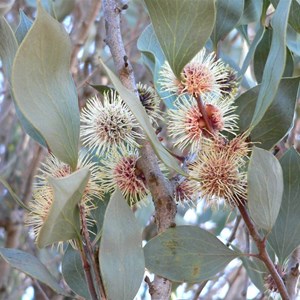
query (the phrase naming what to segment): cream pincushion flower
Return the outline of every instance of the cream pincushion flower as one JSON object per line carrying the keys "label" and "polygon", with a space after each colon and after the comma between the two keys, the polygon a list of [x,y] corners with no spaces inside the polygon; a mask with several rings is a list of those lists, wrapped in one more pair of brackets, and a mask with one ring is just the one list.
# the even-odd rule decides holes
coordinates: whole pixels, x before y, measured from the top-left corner
{"label": "cream pincushion flower", "polygon": [[216,139],[207,140],[201,151],[200,151],[196,160],[190,167],[189,175],[193,178],[200,182],[200,189],[198,184],[195,180],[194,190],[200,192],[200,196],[205,199],[208,204],[217,207],[221,200],[232,207],[235,207],[238,203],[242,203],[246,200],[247,188],[247,181],[245,167],[247,159],[246,157],[248,150],[248,144],[245,140],[246,136],[239,136],[232,140],[233,141],[225,142],[223,138],[218,137]]}
{"label": "cream pincushion flower", "polygon": [[135,147],[139,146],[135,139],[143,137],[134,130],[138,127],[138,125],[133,115],[119,96],[115,91],[111,91],[104,94],[103,104],[96,96],[87,101],[86,107],[82,110],[81,117],[82,126],[81,127],[81,135],[84,146],[89,146],[90,150],[95,150],[97,155],[105,155],[119,148],[123,149],[125,146],[129,145]]}
{"label": "cream pincushion flower", "polygon": [[[175,146],[177,146],[182,150],[183,150],[189,147],[191,152],[199,151],[204,137],[209,138],[213,135],[209,132],[202,114],[199,109],[196,99],[191,96],[181,96],[176,99],[174,103],[175,109],[170,109],[167,111],[168,125],[168,131],[175,140]],[[219,98],[215,99],[206,97],[204,103],[205,110],[211,126],[215,133],[223,131],[229,132],[233,134],[237,127],[237,122],[238,116],[234,114],[235,107],[232,105],[232,101],[228,101],[227,99]]]}
{"label": "cream pincushion flower", "polygon": [[221,59],[216,60],[215,54],[213,53],[206,55],[206,51],[204,47],[184,68],[181,74],[181,78],[177,79],[172,70],[168,62],[165,62],[161,69],[159,82],[163,90],[170,92],[177,95],[187,94],[195,96],[211,95],[217,97],[221,95],[220,89],[228,85],[223,81],[225,66]]}
{"label": "cream pincushion flower", "polygon": [[[49,176],[56,178],[60,178],[68,176],[72,173],[70,166],[62,162],[52,155],[50,155],[42,165],[39,171],[40,174],[36,176],[36,182],[34,183],[33,198],[29,205],[31,211],[28,215],[26,221],[27,225],[32,226],[35,234],[36,240],[40,232],[41,227],[47,218],[54,200],[54,196],[53,191],[48,181]],[[91,210],[95,208],[94,204],[92,202],[93,198],[102,199],[103,195],[103,189],[100,183],[101,176],[97,165],[91,162],[88,156],[81,155],[79,159],[77,170],[86,167],[88,167],[90,171],[90,176],[82,198],[81,203],[85,212],[86,216],[88,216]]]}
{"label": "cream pincushion flower", "polygon": [[142,171],[137,168],[137,162],[139,158],[137,151],[131,149],[127,149],[121,153],[115,152],[108,156],[107,160],[103,161],[103,186],[107,191],[111,192],[117,187],[118,187],[127,201],[130,206],[134,205],[141,201],[145,200],[149,192],[145,184],[145,179]]}

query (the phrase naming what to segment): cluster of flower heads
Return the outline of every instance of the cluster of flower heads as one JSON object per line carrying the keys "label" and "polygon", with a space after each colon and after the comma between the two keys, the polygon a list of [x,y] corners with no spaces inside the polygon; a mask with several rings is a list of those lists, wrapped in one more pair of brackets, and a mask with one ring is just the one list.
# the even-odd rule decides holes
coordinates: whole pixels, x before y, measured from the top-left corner
{"label": "cluster of flower heads", "polygon": [[[137,139],[143,139],[142,131],[131,112],[116,91],[111,90],[103,94],[103,102],[97,97],[90,98],[81,112],[81,121],[82,125],[80,134],[83,145],[88,150],[89,154],[80,156],[77,169],[88,167],[90,171],[90,176],[81,201],[82,206],[88,221],[91,210],[95,208],[95,199],[103,199],[104,192],[112,192],[117,187],[120,189],[129,205],[133,205],[145,199],[149,192],[145,184],[145,180],[142,173],[137,167],[137,162],[139,158],[137,149],[138,147]],[[60,178],[68,176],[72,173],[70,166],[62,162],[53,155],[49,155],[45,162],[41,167],[34,186],[33,199],[30,203],[30,212],[27,219],[27,224],[33,227],[37,239],[41,228],[48,216],[54,200],[54,195],[53,190],[48,180],[49,176],[56,178]],[[137,87],[140,97],[141,102],[145,108],[153,125],[157,125],[157,119],[160,119],[159,110],[160,99],[153,88],[138,83]],[[99,158],[98,163],[92,162],[90,158],[94,156]]]}
{"label": "cluster of flower heads", "polygon": [[194,157],[194,161],[188,165],[189,179],[179,180],[176,190],[175,200],[179,202],[196,200],[199,196],[206,200],[207,205],[216,206],[222,201],[233,207],[245,201],[246,195],[246,174],[244,170],[246,162],[245,158],[248,153],[248,145],[245,135],[237,137],[231,141],[226,140],[226,134],[236,135],[238,117],[235,113],[234,99],[238,91],[239,82],[235,71],[220,59],[216,59],[214,53],[206,54],[206,50],[202,49],[184,68],[179,79],[175,76],[170,66],[167,62],[163,65],[160,74],[160,85],[163,90],[176,97],[173,108],[167,110],[167,126],[170,137],[174,139],[174,146],[190,156]]}

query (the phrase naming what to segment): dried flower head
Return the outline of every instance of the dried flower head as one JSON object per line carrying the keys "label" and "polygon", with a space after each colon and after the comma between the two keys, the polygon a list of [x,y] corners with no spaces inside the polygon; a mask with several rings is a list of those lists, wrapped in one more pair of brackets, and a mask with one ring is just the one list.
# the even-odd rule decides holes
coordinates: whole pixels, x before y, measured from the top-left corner
{"label": "dried flower head", "polygon": [[227,86],[227,82],[222,82],[222,78],[224,77],[224,72],[225,66],[221,59],[216,60],[215,54],[213,53],[206,55],[206,51],[204,47],[184,68],[181,74],[181,78],[177,79],[167,61],[163,66],[160,72],[161,77],[159,81],[163,90],[168,91],[174,94],[180,95],[188,93],[190,95],[198,96],[199,95],[203,96],[209,94],[213,96],[220,96],[220,89]]}
{"label": "dried flower head", "polygon": [[82,111],[81,116],[82,125],[81,130],[81,136],[84,145],[89,146],[91,150],[96,150],[96,155],[104,155],[119,148],[124,148],[127,144],[138,148],[138,144],[134,139],[142,137],[135,130],[138,126],[132,113],[126,106],[118,94],[114,91],[111,91],[104,94],[103,104],[96,96],[88,100],[86,106]]}
{"label": "dried flower head", "polygon": [[107,191],[111,192],[117,187],[118,187],[127,201],[130,206],[132,206],[145,199],[149,192],[145,184],[145,179],[143,174],[141,170],[137,168],[137,162],[139,158],[137,151],[129,149],[120,153],[116,152],[111,154],[103,163],[103,186]]}
{"label": "dried flower head", "polygon": [[[40,174],[36,176],[36,181],[34,185],[33,195],[33,199],[29,204],[31,211],[28,215],[26,222],[29,226],[33,226],[36,239],[43,224],[47,218],[54,199],[53,191],[48,181],[48,177],[60,178],[68,176],[72,173],[70,166],[62,162],[52,155],[50,155],[42,165],[40,169]],[[92,163],[88,157],[81,155],[79,161],[77,170],[88,166],[91,173],[82,198],[81,202],[87,217],[95,205],[91,202],[95,197],[99,199],[103,198],[103,190],[99,182],[101,177],[97,166],[93,163]]]}
{"label": "dried flower head", "polygon": [[191,203],[195,203],[197,200],[199,196],[199,192],[195,190],[195,186],[196,182],[190,180],[185,178],[182,178],[176,182],[175,190],[175,194],[174,198],[175,202],[181,204],[186,203],[190,204]]}
{"label": "dried flower head", "polygon": [[[209,132],[202,114],[200,111],[196,101],[194,97],[181,96],[183,97],[178,97],[174,103],[175,109],[169,109],[167,113],[168,121],[168,130],[171,136],[176,140],[175,145],[182,149],[182,150],[190,146],[190,151],[195,152],[199,150],[204,137],[211,137],[211,133]],[[214,131],[216,133],[223,131],[229,132],[233,134],[237,128],[237,120],[238,116],[233,113],[235,109],[231,102],[220,98],[216,100],[206,98],[207,100],[204,105],[207,116]]]}
{"label": "dried flower head", "polygon": [[[275,281],[271,275],[272,274],[268,274],[264,279],[265,282],[264,285],[269,292],[274,292],[278,293],[278,289],[277,285]],[[276,264],[275,263],[275,267],[278,272],[279,275],[283,280],[286,275],[286,272],[283,267]]]}
{"label": "dried flower head", "polygon": [[[219,136],[217,139],[207,140],[194,163],[190,167],[190,176],[200,182],[200,196],[206,200],[209,205],[214,206],[218,206],[222,198],[227,204],[234,208],[239,203],[243,203],[246,199],[246,188],[247,181],[245,169],[246,159],[244,150],[246,146],[245,139],[235,139],[231,142],[225,143],[220,142]],[[240,147],[237,147],[237,142],[240,142]],[[195,189],[199,188],[196,184]]]}
{"label": "dried flower head", "polygon": [[162,118],[159,106],[160,103],[160,99],[154,88],[153,88],[149,86],[141,84],[143,83],[138,83],[137,86],[137,92],[138,90],[140,100],[146,111],[152,123],[156,124],[157,126],[157,119],[162,119]]}
{"label": "dried flower head", "polygon": [[233,69],[228,65],[226,65],[223,71],[224,71],[223,75],[221,78],[217,79],[218,84],[220,85],[220,90],[222,98],[223,97],[227,97],[234,98],[236,95],[238,91],[239,85],[239,79],[238,79],[236,71]]}

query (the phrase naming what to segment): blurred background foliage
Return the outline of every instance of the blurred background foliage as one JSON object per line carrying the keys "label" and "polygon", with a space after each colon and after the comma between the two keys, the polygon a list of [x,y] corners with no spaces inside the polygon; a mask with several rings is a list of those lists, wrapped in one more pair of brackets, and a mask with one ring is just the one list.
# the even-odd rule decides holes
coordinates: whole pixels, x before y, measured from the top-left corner
{"label": "blurred background foliage", "polygon": [[[90,85],[108,85],[108,79],[99,64],[99,56],[113,70],[114,66],[108,47],[105,42],[105,29],[101,0],[54,0],[54,8],[57,19],[62,22],[70,35],[73,46],[70,69],[76,83],[80,108],[84,106],[87,99],[96,93]],[[262,24],[260,20],[263,1],[245,0],[245,5],[235,21],[235,30],[214,33],[206,47],[217,50],[218,55],[238,70],[242,69],[239,74],[245,73],[241,83],[241,93],[261,82],[262,71],[269,51],[271,29],[269,23],[273,10],[270,5]],[[37,168],[47,153],[44,149],[26,135],[19,124],[11,97],[8,81],[3,72],[3,65],[0,63],[0,175],[6,179],[14,191],[27,204],[31,197],[31,188]],[[37,250],[34,244],[33,235],[24,224],[24,211],[15,204],[6,188],[0,184],[0,246],[11,248],[19,248],[40,258],[56,278],[61,279],[61,254],[50,248]],[[202,299],[263,299],[264,288],[262,278],[264,270],[261,264],[255,262],[242,264],[233,260],[224,271],[209,282],[201,294]],[[177,225],[194,224],[208,230],[227,243],[234,241],[242,251],[249,252],[252,246],[249,241],[249,237],[240,219],[232,211],[225,209],[214,211],[208,208],[204,209],[203,203],[199,203],[197,207],[178,206]],[[153,79],[143,62],[140,52],[137,48],[137,40],[150,21],[142,0],[131,0],[122,14],[122,31],[128,58],[132,62],[137,82],[152,83]],[[25,299],[44,299],[43,290],[47,293],[49,299],[63,299],[47,287],[12,269],[4,261],[0,259],[0,299],[6,300]],[[299,23],[296,19],[300,13],[290,20],[287,39],[288,53],[288,60],[285,73],[289,76],[300,76],[300,46]],[[0,5],[0,13],[4,15],[12,27],[16,29],[20,20],[20,10],[33,20],[36,14],[36,0],[1,0]],[[143,236],[144,240],[150,240],[156,233],[153,217],[153,204],[136,209],[136,216],[144,229]],[[300,152],[300,110],[298,101],[297,112],[292,129],[286,137],[276,146],[276,150],[282,153],[293,144]],[[173,284],[173,299],[197,299],[203,288],[202,284],[187,284],[179,285]],[[243,70],[243,63],[252,43],[260,34],[262,38],[258,45],[249,68]],[[137,299],[150,299],[145,287],[142,286]],[[52,7],[48,0],[42,0],[44,7],[51,13]],[[120,7],[128,4],[120,0]],[[294,0],[294,9],[299,9]],[[271,1],[275,6],[279,1]],[[166,134],[163,127],[161,134]]]}

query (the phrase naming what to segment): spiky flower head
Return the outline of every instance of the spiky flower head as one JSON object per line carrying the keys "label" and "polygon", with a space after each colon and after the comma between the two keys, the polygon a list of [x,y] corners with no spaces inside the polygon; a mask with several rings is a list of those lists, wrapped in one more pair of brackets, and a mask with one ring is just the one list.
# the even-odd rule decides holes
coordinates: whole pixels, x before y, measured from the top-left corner
{"label": "spiky flower head", "polygon": [[[232,141],[225,143],[220,142],[219,136],[215,139],[207,140],[201,151],[200,151],[196,160],[190,167],[189,175],[200,182],[200,196],[205,199],[208,205],[214,206],[218,206],[223,199],[227,205],[234,207],[240,203],[244,203],[246,199],[246,187],[247,181],[245,167],[246,163],[245,150],[247,143],[244,138],[236,138]],[[199,189],[199,185],[195,185],[195,189]],[[241,146],[236,146],[238,141]]]}
{"label": "spiky flower head", "polygon": [[234,98],[236,95],[238,91],[239,85],[240,83],[235,70],[233,69],[228,65],[224,66],[223,75],[221,78],[217,79],[217,81],[220,86],[221,97],[225,97]]}
{"label": "spiky flower head", "polygon": [[176,203],[180,204],[189,203],[187,204],[196,203],[197,200],[199,196],[199,191],[195,190],[195,185],[197,185],[197,182],[191,181],[189,179],[185,178],[181,178],[175,182],[175,194],[174,199]]}
{"label": "spiky flower head", "polygon": [[140,100],[146,111],[152,123],[156,124],[157,126],[157,121],[158,119],[162,119],[160,109],[159,110],[160,99],[154,88],[151,87],[138,82],[137,87],[137,92],[138,90]]}
{"label": "spiky flower head", "polygon": [[[71,175],[72,172],[70,166],[62,162],[52,155],[49,155],[39,170],[39,175],[36,176],[36,182],[34,183],[33,198],[29,205],[31,211],[28,215],[26,221],[27,225],[32,226],[35,234],[36,240],[39,235],[40,229],[47,218],[54,200],[54,195],[53,190],[48,181],[49,176],[56,178],[62,178]],[[81,155],[79,159],[77,170],[88,167],[90,171],[90,176],[82,197],[81,204],[83,206],[86,216],[88,216],[91,210],[95,208],[95,207],[92,201],[95,197],[99,199],[103,198],[103,190],[99,182],[101,176],[98,168],[95,164],[91,162],[88,156]]]}
{"label": "spiky flower head", "polygon": [[160,72],[160,78],[159,82],[163,90],[170,92],[177,95],[187,94],[197,96],[201,96],[209,94],[213,96],[220,96],[221,88],[227,87],[227,82],[222,82],[222,78],[224,77],[224,72],[225,66],[221,59],[217,60],[214,53],[206,54],[205,48],[203,48],[184,68],[181,74],[181,78],[177,79],[172,70],[168,62],[165,62]]}
{"label": "spiky flower head", "polygon": [[[168,131],[172,137],[176,140],[175,145],[176,146],[183,150],[190,146],[190,152],[195,152],[200,149],[203,138],[207,138],[211,137],[211,133],[209,132],[205,121],[203,115],[200,111],[195,98],[191,96],[181,96],[176,99],[174,103],[175,109],[170,109],[167,111],[168,123]],[[204,108],[212,128],[216,134],[222,131],[230,132],[232,135],[237,128],[237,122],[238,116],[234,114],[235,107],[233,106],[231,101],[228,101],[222,98],[215,99],[211,98],[207,98],[204,102]]]}
{"label": "spiky flower head", "polygon": [[118,187],[127,201],[130,206],[132,206],[145,199],[149,192],[145,184],[145,179],[143,174],[141,170],[137,168],[137,162],[139,158],[137,151],[131,149],[127,149],[121,153],[115,152],[108,156],[107,160],[103,161],[103,186],[108,192],[112,192],[116,187]]}
{"label": "spiky flower head", "polygon": [[115,91],[112,90],[104,94],[103,104],[96,96],[88,100],[86,106],[82,111],[81,116],[82,125],[81,130],[81,136],[84,145],[90,147],[90,150],[96,150],[96,155],[104,155],[119,148],[123,149],[126,145],[130,145],[134,147],[138,147],[138,144],[135,139],[143,137],[134,130],[139,127],[133,115],[119,96]]}

